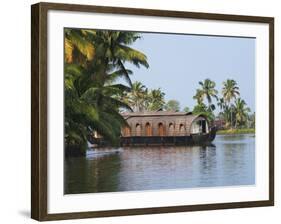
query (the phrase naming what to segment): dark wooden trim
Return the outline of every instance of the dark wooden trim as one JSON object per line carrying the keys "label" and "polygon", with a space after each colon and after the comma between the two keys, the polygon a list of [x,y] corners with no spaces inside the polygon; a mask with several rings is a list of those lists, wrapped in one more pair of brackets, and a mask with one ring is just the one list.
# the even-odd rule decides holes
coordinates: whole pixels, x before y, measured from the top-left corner
{"label": "dark wooden trim", "polygon": [[60,10],[82,12],[93,12],[100,13],[123,14],[129,15],[152,16],[166,17],[183,18],[203,19],[212,20],[224,20],[231,21],[250,22],[269,23],[274,19],[271,17],[252,16],[242,15],[220,14],[213,13],[191,12],[181,11],[159,10],[153,9],[131,8],[119,7],[97,6],[89,5],[71,4],[53,3],[41,2],[40,5],[48,10]]}
{"label": "dark wooden trim", "polygon": [[[274,18],[270,17],[247,16],[235,15],[216,14],[196,12],[169,11],[146,9],[126,8],[68,4],[46,3],[39,3],[31,6],[31,26],[32,30],[31,35],[32,40],[31,49],[31,132],[31,218],[41,221],[49,220],[70,219],[133,215],[194,211],[249,207],[270,206],[274,205]],[[264,23],[269,24],[269,29],[270,33],[269,38],[269,58],[270,62],[269,71],[270,104],[269,109],[270,114],[269,127],[270,152],[269,159],[269,200],[260,201],[225,203],[197,205],[179,206],[135,209],[100,211],[79,212],[73,213],[48,214],[47,207],[47,133],[47,33],[47,14],[48,10],[58,10],[103,13],[166,17],[177,18],[185,18],[245,22]]]}
{"label": "dark wooden trim", "polygon": [[31,54],[31,59],[32,57],[31,64],[31,217],[35,219],[39,219],[39,199],[40,195],[39,182],[39,138],[38,134],[39,126],[39,80],[39,75],[38,77],[39,69],[39,50],[38,52],[39,46],[39,39],[37,33],[39,29],[39,9],[38,5],[34,5],[31,9],[31,29],[32,27],[31,36],[32,43]]}
{"label": "dark wooden trim", "polygon": [[274,204],[274,19],[272,19],[269,24],[269,199],[271,202],[273,206]]}
{"label": "dark wooden trim", "polygon": [[58,214],[49,214],[45,219],[40,221],[47,221],[67,219],[77,219],[90,218],[109,217],[118,216],[139,215],[150,214],[173,213],[195,211],[217,210],[226,209],[245,208],[256,207],[261,207],[272,206],[272,203],[269,201],[252,201],[250,202],[242,202],[226,203],[208,204],[200,205],[180,206],[160,207],[156,207],[136,209],[120,210],[116,210],[89,212],[62,213]]}
{"label": "dark wooden trim", "polygon": [[43,220],[47,215],[47,9],[40,4],[32,5],[31,12],[31,35],[32,39],[31,50],[31,93],[31,143],[31,196],[31,217],[38,220]]}

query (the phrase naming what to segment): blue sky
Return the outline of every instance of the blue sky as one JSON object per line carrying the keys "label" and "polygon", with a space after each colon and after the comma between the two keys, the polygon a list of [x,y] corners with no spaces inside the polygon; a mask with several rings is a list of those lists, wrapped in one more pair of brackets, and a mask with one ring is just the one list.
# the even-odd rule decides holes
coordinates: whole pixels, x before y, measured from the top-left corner
{"label": "blue sky", "polygon": [[236,80],[240,89],[241,98],[245,100],[252,112],[255,111],[255,39],[251,38],[223,37],[190,35],[167,34],[149,33],[141,33],[142,38],[136,41],[131,47],[139,50],[146,54],[150,67],[147,69],[143,67],[139,68],[132,65],[127,64],[127,67],[135,73],[131,77],[132,81],[140,81],[149,88],[160,88],[165,94],[165,100],[177,99],[180,103],[182,109],[186,106],[192,109],[197,102],[193,99],[196,90],[199,86],[198,82],[208,78],[216,82],[216,88],[221,94],[222,82],[228,79],[232,79]]}

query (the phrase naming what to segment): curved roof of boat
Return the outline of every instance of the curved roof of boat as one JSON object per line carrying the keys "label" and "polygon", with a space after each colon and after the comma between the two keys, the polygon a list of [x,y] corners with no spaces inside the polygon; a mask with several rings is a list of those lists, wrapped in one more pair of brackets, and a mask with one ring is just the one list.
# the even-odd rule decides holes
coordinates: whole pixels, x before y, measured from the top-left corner
{"label": "curved roof of boat", "polygon": [[192,115],[192,113],[190,112],[182,112],[166,111],[145,111],[141,112],[127,112],[121,113],[122,116],[126,118],[131,117],[139,117],[156,116],[179,116]]}
{"label": "curved roof of boat", "polygon": [[134,117],[153,117],[170,116],[185,116],[185,118],[192,122],[192,121],[198,117],[203,117],[206,119],[207,119],[204,115],[200,114],[192,114],[192,112],[183,112],[165,111],[146,111],[142,112],[130,112],[122,113],[121,115],[126,119]]}

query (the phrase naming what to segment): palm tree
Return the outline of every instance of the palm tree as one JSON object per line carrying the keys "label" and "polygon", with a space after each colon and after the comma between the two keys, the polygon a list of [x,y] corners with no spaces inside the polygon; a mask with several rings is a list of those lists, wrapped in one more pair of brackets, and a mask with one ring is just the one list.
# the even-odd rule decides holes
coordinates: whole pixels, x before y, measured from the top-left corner
{"label": "palm tree", "polygon": [[166,111],[180,111],[180,105],[179,101],[175,100],[171,99],[173,100],[170,100],[166,103],[164,107]]}
{"label": "palm tree", "polygon": [[145,102],[147,98],[147,90],[145,86],[140,82],[137,81],[133,83],[132,86],[131,90],[128,95],[128,100],[129,104],[133,109],[133,110],[137,112],[142,111],[145,107]]}
{"label": "palm tree", "polygon": [[165,104],[165,100],[164,99],[165,95],[164,91],[163,93],[159,87],[158,89],[154,89],[150,91],[148,95],[148,99],[149,103],[148,102],[148,107],[147,109],[151,111],[155,111],[163,108]]}
{"label": "palm tree", "polygon": [[213,110],[215,109],[215,105],[211,103],[213,98],[217,99],[218,98],[217,96],[218,92],[215,88],[216,85],[214,81],[212,81],[209,79],[205,79],[204,82],[200,81],[199,84],[201,87],[201,89],[198,89],[196,95],[193,97],[196,97],[201,100],[200,97],[204,99],[205,97],[207,100],[209,109]]}
{"label": "palm tree", "polygon": [[197,93],[193,96],[194,97],[192,98],[196,100],[198,105],[203,104],[204,99],[203,92],[201,89],[197,89],[196,92]]}
{"label": "palm tree", "polygon": [[65,41],[64,47],[65,45],[65,59],[66,63],[74,63],[85,64],[85,62],[90,61],[93,59],[95,52],[95,47],[94,47],[92,39],[93,35],[95,35],[95,31],[79,29],[70,29],[66,28],[65,30],[64,43]]}
{"label": "palm tree", "polygon": [[146,56],[142,53],[128,46],[140,37],[137,33],[128,32],[100,31],[86,30],[66,29],[65,32],[65,126],[65,139],[66,145],[85,145],[89,133],[96,131],[101,135],[112,143],[116,143],[119,139],[121,127],[127,124],[124,118],[119,114],[119,110],[124,107],[127,111],[132,109],[117,97],[127,92],[131,91],[131,88],[117,82],[118,78],[124,78],[131,86],[131,81],[129,76],[132,72],[124,67],[124,63],[128,62],[132,63],[138,67],[141,65],[148,67]]}
{"label": "palm tree", "polygon": [[246,102],[240,98],[237,98],[235,102],[235,127],[240,126],[246,123],[247,120],[249,116],[248,113],[250,112],[250,108],[246,107]]}
{"label": "palm tree", "polygon": [[[226,117],[227,115],[226,110],[227,112],[227,106],[223,98],[219,98],[217,104],[220,110],[218,117],[219,117],[219,120],[224,119],[226,121],[227,121]],[[222,121],[220,125],[221,127],[222,125]]]}
{"label": "palm tree", "polygon": [[118,111],[119,108],[125,108],[128,110],[132,109],[126,104],[112,97],[124,90],[129,87],[127,87],[120,84],[116,85],[109,85],[100,87],[98,83],[93,82],[85,88],[81,88],[81,83],[86,82],[90,79],[91,73],[84,69],[75,65],[69,65],[65,67],[65,141],[67,146],[74,145],[79,145],[83,148],[87,140],[88,132],[96,131],[108,140],[113,144],[116,144],[120,135],[121,126],[127,125],[125,121]]}
{"label": "palm tree", "polygon": [[128,46],[137,40],[137,39],[141,38],[139,34],[134,32],[109,31],[96,31],[96,35],[94,40],[94,44],[96,47],[96,51],[99,56],[99,60],[96,60],[97,63],[103,63],[107,65],[106,67],[109,71],[113,68],[117,69],[114,73],[110,75],[114,76],[111,78],[116,78],[116,73],[118,77],[123,77],[131,87],[132,83],[130,77],[131,71],[127,70],[124,63],[127,62],[131,63],[137,67],[143,66],[147,68],[150,66],[147,61],[147,57],[141,52]]}
{"label": "palm tree", "polygon": [[[228,79],[224,82],[223,83],[223,87],[222,92],[223,98],[226,103],[229,109],[233,107],[230,107],[231,102],[233,99],[237,99],[235,98],[240,95],[239,88],[236,81],[232,79]],[[232,127],[232,110],[230,110],[230,119],[231,129]]]}
{"label": "palm tree", "polygon": [[221,111],[225,109],[226,105],[224,99],[225,98],[220,98],[219,97],[218,102],[217,104]]}
{"label": "palm tree", "polygon": [[190,108],[187,106],[185,107],[184,107],[183,111],[187,113],[190,112]]}
{"label": "palm tree", "polygon": [[193,108],[192,113],[198,115],[203,115],[207,118],[209,122],[212,122],[215,118],[213,111],[209,108],[203,103],[199,104],[198,104]]}
{"label": "palm tree", "polygon": [[225,102],[230,103],[233,98],[235,98],[240,95],[239,88],[236,81],[231,79],[227,79],[223,84],[222,94],[225,101]]}

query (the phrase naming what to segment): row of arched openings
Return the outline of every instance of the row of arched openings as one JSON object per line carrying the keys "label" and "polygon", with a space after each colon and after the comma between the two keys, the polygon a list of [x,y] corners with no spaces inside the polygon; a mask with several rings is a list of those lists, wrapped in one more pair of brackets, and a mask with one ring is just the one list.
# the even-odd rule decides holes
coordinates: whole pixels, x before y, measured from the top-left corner
{"label": "row of arched openings", "polygon": [[[161,122],[157,124],[157,135],[160,136],[164,136],[169,135],[167,136],[181,135],[185,135],[186,132],[184,124],[180,124],[179,129],[177,130],[175,130],[175,125],[172,123],[169,124],[167,132],[166,131],[164,124]],[[147,122],[144,127],[144,136],[151,136],[153,135],[153,131],[152,126],[149,122]],[[135,136],[142,136],[142,127],[138,122],[135,126],[135,133],[132,134]],[[131,136],[131,128],[129,127],[125,127],[124,130],[124,135],[127,136]]]}

